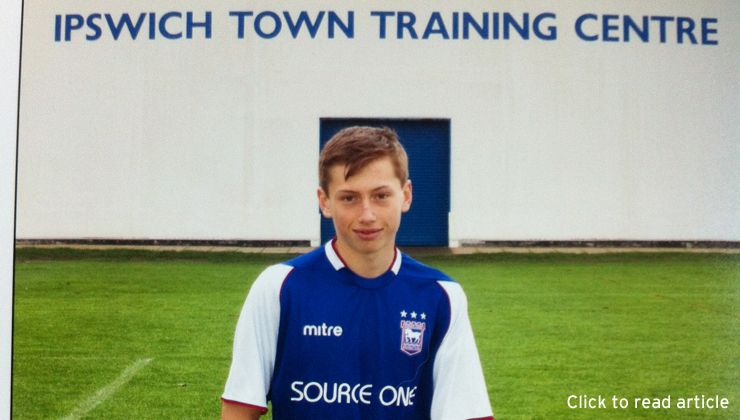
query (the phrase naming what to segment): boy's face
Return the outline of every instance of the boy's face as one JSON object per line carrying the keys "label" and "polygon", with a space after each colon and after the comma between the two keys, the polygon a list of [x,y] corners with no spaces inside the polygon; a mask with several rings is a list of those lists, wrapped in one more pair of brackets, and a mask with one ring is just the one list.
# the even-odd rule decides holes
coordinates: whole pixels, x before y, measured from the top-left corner
{"label": "boy's face", "polygon": [[352,254],[346,257],[354,257],[385,252],[393,252],[395,245],[395,237],[400,225],[401,214],[409,210],[412,199],[412,191],[410,181],[402,185],[394,170],[390,158],[385,157],[373,161],[347,179],[344,178],[345,165],[336,165],[330,168],[330,181],[328,187],[329,191],[318,190],[319,203],[324,216],[333,219],[340,252]]}

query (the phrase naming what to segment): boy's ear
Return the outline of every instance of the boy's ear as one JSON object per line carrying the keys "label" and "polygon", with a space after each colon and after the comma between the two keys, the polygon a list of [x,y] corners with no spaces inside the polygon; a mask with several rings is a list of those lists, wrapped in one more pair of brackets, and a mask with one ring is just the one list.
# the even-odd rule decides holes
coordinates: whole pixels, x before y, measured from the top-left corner
{"label": "boy's ear", "polygon": [[405,184],[402,188],[404,201],[402,205],[402,212],[406,213],[410,209],[413,197],[412,190],[412,185],[411,180],[407,180]]}
{"label": "boy's ear", "polygon": [[331,211],[329,198],[322,188],[317,188],[317,196],[321,212],[323,216],[327,218],[331,218]]}

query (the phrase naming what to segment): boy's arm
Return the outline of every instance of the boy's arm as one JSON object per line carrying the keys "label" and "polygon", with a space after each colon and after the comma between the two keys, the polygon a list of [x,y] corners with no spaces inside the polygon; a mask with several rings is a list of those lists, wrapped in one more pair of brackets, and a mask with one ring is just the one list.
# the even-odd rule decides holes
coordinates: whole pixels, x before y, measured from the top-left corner
{"label": "boy's arm", "polygon": [[453,418],[472,419],[493,419],[493,413],[490,403],[481,364],[467,312],[467,299],[462,289],[458,283],[447,281],[439,282],[447,294],[450,304],[450,324],[435,357],[433,372],[434,387],[431,416],[432,420]]}
{"label": "boy's arm", "polygon": [[293,268],[282,264],[269,267],[263,271],[251,287],[238,320],[234,340],[232,362],[222,398],[224,415],[250,412],[240,408],[248,408],[263,413],[267,411],[267,395],[270,389],[275,361],[280,315],[280,290],[283,283]]}
{"label": "boy's arm", "polygon": [[262,415],[263,411],[258,409],[230,403],[222,401],[222,407],[221,420],[256,420]]}

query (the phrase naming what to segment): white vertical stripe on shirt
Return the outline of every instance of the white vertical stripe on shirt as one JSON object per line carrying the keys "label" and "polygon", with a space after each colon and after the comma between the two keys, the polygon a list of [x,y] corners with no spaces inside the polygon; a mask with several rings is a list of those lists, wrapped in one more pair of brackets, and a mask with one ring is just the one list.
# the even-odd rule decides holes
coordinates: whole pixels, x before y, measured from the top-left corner
{"label": "white vertical stripe on shirt", "polygon": [[433,372],[434,390],[431,411],[431,419],[436,420],[483,418],[493,416],[492,411],[477,349],[467,312],[467,299],[461,286],[457,283],[449,281],[438,281],[439,285],[444,289],[448,296],[450,303],[450,325],[435,357]]}
{"label": "white vertical stripe on shirt", "polygon": [[248,294],[237,324],[234,341],[232,363],[223,396],[224,399],[267,408],[266,396],[269,389],[274,367],[280,316],[280,291],[283,283],[293,268],[282,263],[266,268],[255,281]]}

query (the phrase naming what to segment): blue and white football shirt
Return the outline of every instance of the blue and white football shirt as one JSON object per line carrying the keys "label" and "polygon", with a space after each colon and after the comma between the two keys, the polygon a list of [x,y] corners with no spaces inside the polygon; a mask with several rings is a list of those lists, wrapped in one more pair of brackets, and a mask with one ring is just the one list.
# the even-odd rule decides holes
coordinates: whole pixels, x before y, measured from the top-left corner
{"label": "blue and white football shirt", "polygon": [[330,241],[323,247],[285,263],[268,267],[256,280],[248,295],[236,328],[232,364],[223,396],[224,401],[266,410],[268,400],[272,401],[273,419],[471,419],[492,418],[492,412],[468,315],[466,298],[460,286],[442,273],[418,262],[396,250],[394,262],[387,272],[375,279],[361,278],[347,268]]}

